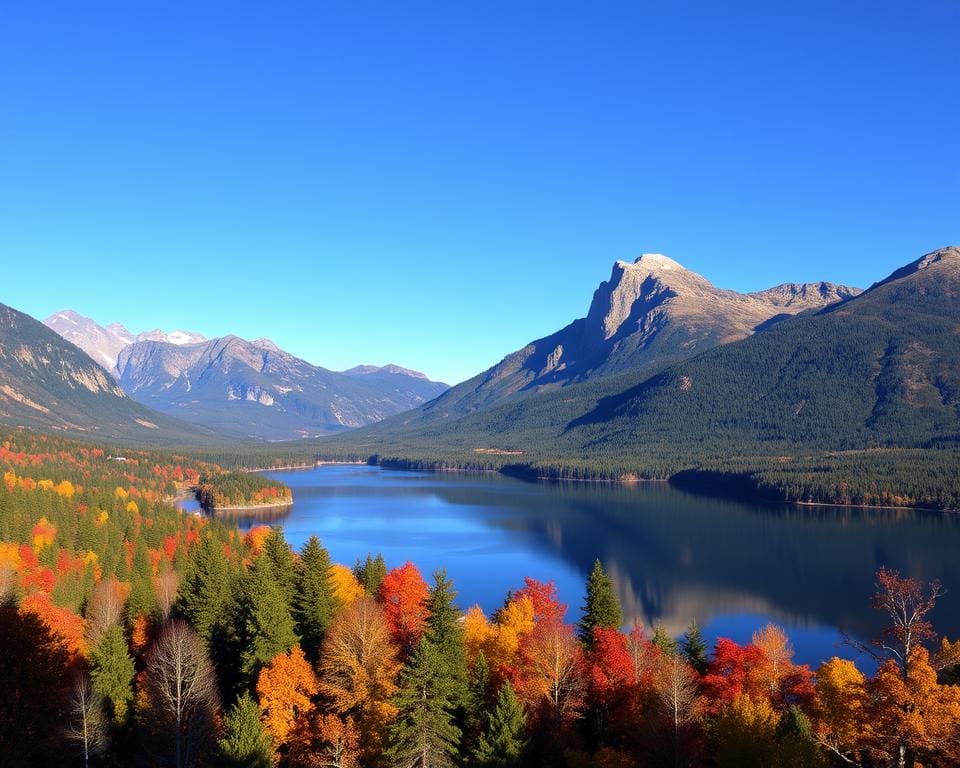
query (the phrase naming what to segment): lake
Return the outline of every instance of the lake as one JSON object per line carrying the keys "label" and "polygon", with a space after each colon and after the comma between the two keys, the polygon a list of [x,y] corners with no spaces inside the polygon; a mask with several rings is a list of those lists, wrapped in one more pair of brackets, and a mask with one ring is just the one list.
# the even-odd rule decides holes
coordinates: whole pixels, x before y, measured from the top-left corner
{"label": "lake", "polygon": [[677,636],[696,618],[710,641],[721,635],[743,643],[768,620],[786,627],[797,651],[797,660],[815,665],[833,655],[856,657],[855,651],[842,644],[842,631],[861,638],[874,636],[882,623],[870,606],[874,573],[882,564],[923,580],[939,578],[948,591],[932,615],[936,630],[953,638],[960,633],[960,516],[895,510],[870,510],[749,503],[698,496],[663,484],[620,485],[572,483],[532,483],[492,474],[423,473],[388,470],[370,466],[332,465],[309,470],[267,473],[292,487],[295,503],[283,515],[237,518],[243,528],[262,522],[281,523],[288,541],[298,549],[312,533],[319,536],[335,561],[350,565],[368,553],[382,552],[391,567],[413,560],[428,579],[432,570],[444,566],[458,589],[461,608],[478,602],[488,613],[500,606],[509,590],[522,587],[524,576],[555,581],[571,621],[579,617],[586,575],[599,557],[617,586],[627,619],[649,627],[656,621]]}

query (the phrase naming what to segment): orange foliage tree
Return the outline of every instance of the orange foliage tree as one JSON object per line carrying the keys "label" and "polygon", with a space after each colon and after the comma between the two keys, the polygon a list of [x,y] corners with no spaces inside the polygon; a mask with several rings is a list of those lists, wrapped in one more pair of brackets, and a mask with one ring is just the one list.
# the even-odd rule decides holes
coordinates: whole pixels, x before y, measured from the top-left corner
{"label": "orange foliage tree", "polygon": [[288,742],[289,735],[298,716],[308,713],[314,708],[312,700],[318,690],[318,680],[298,644],[288,652],[279,654],[260,672],[256,685],[256,689],[263,714],[263,720],[272,734],[276,745],[283,746]]}
{"label": "orange foliage tree", "polygon": [[429,612],[426,605],[429,589],[418,568],[409,561],[402,566],[388,572],[379,588],[379,598],[384,607],[386,618],[394,641],[405,655],[410,653],[425,631]]}

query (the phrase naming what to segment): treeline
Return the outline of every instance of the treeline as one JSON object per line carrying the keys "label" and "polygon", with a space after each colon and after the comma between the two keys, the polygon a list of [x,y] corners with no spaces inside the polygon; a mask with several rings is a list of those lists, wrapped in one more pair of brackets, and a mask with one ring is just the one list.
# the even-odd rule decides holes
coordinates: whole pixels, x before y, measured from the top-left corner
{"label": "treeline", "polygon": [[196,494],[199,501],[205,509],[215,509],[229,507],[283,505],[292,502],[292,494],[290,488],[281,482],[268,479],[260,475],[242,472],[219,472],[203,476],[196,487]]}

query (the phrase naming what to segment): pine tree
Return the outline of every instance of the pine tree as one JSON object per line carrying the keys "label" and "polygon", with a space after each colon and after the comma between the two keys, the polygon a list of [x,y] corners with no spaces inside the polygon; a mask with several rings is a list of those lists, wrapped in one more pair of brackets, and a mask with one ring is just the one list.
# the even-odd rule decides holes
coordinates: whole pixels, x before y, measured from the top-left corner
{"label": "pine tree", "polygon": [[131,590],[128,602],[129,616],[131,620],[139,615],[153,616],[157,606],[156,596],[153,585],[153,571],[147,547],[141,538],[137,544],[134,555],[131,572]]}
{"label": "pine tree", "polygon": [[296,566],[292,552],[284,537],[282,528],[273,526],[264,540],[261,557],[265,557],[269,559],[273,568],[274,577],[282,590],[288,605],[292,606],[296,589]]}
{"label": "pine tree", "polygon": [[694,619],[684,636],[681,648],[682,652],[692,667],[701,675],[705,674],[708,666],[707,651],[707,646],[702,636],[698,623]]}
{"label": "pine tree", "polygon": [[180,588],[177,608],[209,646],[216,627],[222,625],[226,619],[232,600],[230,567],[221,545],[213,538],[205,537],[194,550]]}
{"label": "pine tree", "polygon": [[472,755],[485,728],[490,706],[491,675],[489,665],[485,655],[482,650],[478,652],[469,677],[467,702],[464,723],[464,752]]}
{"label": "pine tree", "polygon": [[369,596],[376,596],[387,573],[387,569],[385,561],[382,554],[378,553],[374,558],[369,552],[365,560],[362,564],[358,559],[354,567],[354,574]]}
{"label": "pine tree", "polygon": [[525,724],[525,714],[522,706],[516,696],[511,684],[508,679],[500,687],[495,705],[489,713],[485,730],[480,736],[473,755],[478,764],[484,768],[516,768],[521,765],[527,742],[523,735]]}
{"label": "pine tree", "polygon": [[434,584],[431,588],[427,603],[429,614],[425,639],[435,647],[441,665],[453,692],[452,705],[458,709],[467,705],[468,691],[466,672],[466,657],[461,613],[454,603],[457,594],[444,569],[439,569],[434,574]]}
{"label": "pine tree", "polygon": [[241,672],[248,684],[252,684],[261,666],[268,663],[277,655],[291,649],[298,641],[293,620],[284,590],[276,579],[270,558],[261,556],[253,564],[240,583],[235,620],[236,639],[240,652]]}
{"label": "pine tree", "polygon": [[308,659],[315,662],[318,658],[322,641],[336,608],[336,601],[329,575],[329,570],[331,563],[329,554],[316,536],[311,536],[302,549],[297,576],[297,589],[294,598],[293,612],[297,623],[297,630],[302,639],[301,644]]}
{"label": "pine tree", "polygon": [[135,669],[123,631],[122,625],[114,624],[106,632],[103,637],[90,653],[90,677],[94,692],[108,702],[114,723],[121,724],[126,720],[130,700],[133,696],[132,685],[135,673]]}
{"label": "pine tree", "polygon": [[654,626],[654,632],[651,640],[652,644],[658,648],[663,654],[670,656],[674,655],[677,651],[677,643],[675,639],[669,635],[661,623],[657,622]]}
{"label": "pine tree", "polygon": [[401,687],[393,702],[399,711],[390,731],[389,757],[397,768],[448,768],[454,765],[461,733],[459,728],[454,724],[452,714],[454,691],[444,671],[436,647],[430,642],[420,641],[401,675]]}
{"label": "pine tree", "polygon": [[234,704],[224,721],[224,737],[219,741],[220,755],[220,764],[232,768],[270,768],[272,764],[272,746],[270,734],[266,731],[260,718],[261,713],[260,708],[248,693],[243,693]]}
{"label": "pine tree", "polygon": [[583,607],[583,615],[579,625],[581,639],[588,647],[593,641],[593,630],[598,627],[619,629],[623,623],[622,609],[612,581],[606,573],[599,559],[597,559],[587,581],[585,603]]}

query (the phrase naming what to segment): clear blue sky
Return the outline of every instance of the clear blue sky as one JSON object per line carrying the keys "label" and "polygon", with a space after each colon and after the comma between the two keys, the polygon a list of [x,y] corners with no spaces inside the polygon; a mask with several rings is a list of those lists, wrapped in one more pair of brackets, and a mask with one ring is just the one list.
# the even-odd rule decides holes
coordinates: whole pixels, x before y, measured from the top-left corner
{"label": "clear blue sky", "polygon": [[452,382],[485,368],[512,350],[585,314],[593,290],[616,259],[631,259],[645,251],[665,252],[723,287],[747,290],[785,281],[830,280],[865,286],[925,252],[960,239],[960,79],[956,52],[960,15],[957,0],[918,2],[541,3],[517,2],[43,3],[6,0],[0,13],[0,299],[39,318],[69,306],[104,323],[119,320],[136,331],[159,326],[271,339],[312,362],[333,368],[392,361]]}

